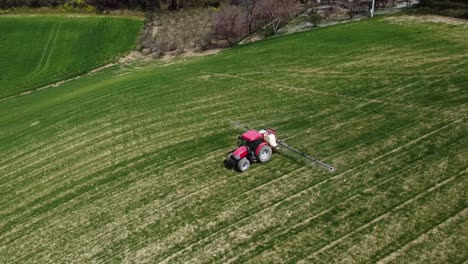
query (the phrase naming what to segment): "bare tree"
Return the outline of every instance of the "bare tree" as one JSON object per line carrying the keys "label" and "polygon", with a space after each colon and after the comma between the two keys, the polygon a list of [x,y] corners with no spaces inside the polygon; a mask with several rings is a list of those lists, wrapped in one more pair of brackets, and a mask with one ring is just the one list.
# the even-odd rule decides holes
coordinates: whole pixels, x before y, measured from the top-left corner
{"label": "bare tree", "polygon": [[236,5],[241,7],[245,10],[248,29],[248,34],[252,33],[255,20],[254,13],[256,5],[259,1],[260,0],[232,0],[229,2],[233,5]]}
{"label": "bare tree", "polygon": [[294,16],[298,12],[298,8],[296,0],[259,0],[256,6],[255,10],[255,15],[260,18],[265,18],[271,23],[274,35],[276,35],[280,25],[284,21],[289,19]]}
{"label": "bare tree", "polygon": [[230,5],[223,5],[217,14],[215,21],[215,29],[216,33],[225,38],[231,45],[237,41],[246,34],[246,17],[241,7]]}
{"label": "bare tree", "polygon": [[354,16],[356,11],[356,9],[361,2],[360,0],[347,0],[346,5],[348,9],[349,20],[350,18],[351,20]]}

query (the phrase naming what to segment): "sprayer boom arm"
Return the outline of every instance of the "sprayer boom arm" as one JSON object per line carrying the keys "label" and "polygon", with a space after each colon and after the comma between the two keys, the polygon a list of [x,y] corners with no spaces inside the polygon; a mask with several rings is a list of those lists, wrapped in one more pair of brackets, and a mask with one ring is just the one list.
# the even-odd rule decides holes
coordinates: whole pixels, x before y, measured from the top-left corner
{"label": "sprayer boom arm", "polygon": [[327,169],[333,172],[337,169],[336,168],[317,159],[313,157],[309,156],[309,155],[287,145],[284,141],[280,140],[278,140],[277,143],[283,147],[284,147],[301,156],[312,162],[317,164],[322,167]]}

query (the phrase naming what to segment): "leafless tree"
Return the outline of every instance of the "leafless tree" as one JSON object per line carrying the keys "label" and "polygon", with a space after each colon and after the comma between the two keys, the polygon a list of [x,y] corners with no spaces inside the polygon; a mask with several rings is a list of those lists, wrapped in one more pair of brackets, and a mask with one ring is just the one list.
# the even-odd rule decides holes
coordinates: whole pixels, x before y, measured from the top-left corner
{"label": "leafless tree", "polygon": [[348,11],[349,19],[352,19],[354,16],[357,8],[361,2],[361,0],[346,0],[346,4]]}
{"label": "leafless tree", "polygon": [[241,7],[230,5],[223,5],[220,9],[215,20],[215,29],[216,33],[225,38],[231,45],[237,41],[243,36],[247,33],[246,27],[247,21],[246,16]]}
{"label": "leafless tree", "polygon": [[232,0],[229,2],[233,5],[236,5],[241,7],[245,10],[247,23],[248,29],[248,34],[252,33],[255,21],[255,17],[254,14],[255,8],[259,0]]}
{"label": "leafless tree", "polygon": [[296,0],[259,0],[255,8],[255,15],[260,18],[265,18],[271,23],[274,35],[276,35],[280,25],[284,21],[289,19],[294,16],[298,12],[298,8]]}

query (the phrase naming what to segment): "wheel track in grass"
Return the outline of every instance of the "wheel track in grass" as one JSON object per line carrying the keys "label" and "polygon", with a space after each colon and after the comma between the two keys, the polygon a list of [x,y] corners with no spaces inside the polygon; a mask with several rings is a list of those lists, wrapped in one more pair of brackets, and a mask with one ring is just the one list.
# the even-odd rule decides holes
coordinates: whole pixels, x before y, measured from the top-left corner
{"label": "wheel track in grass", "polygon": [[[296,262],[301,263],[307,263],[313,259],[315,259],[316,255],[326,251],[334,247],[349,237],[361,231],[382,220],[390,216],[394,211],[399,210],[403,208],[422,197],[434,191],[435,191],[453,181],[458,178],[455,176],[448,177],[449,178],[437,183],[429,188],[421,192],[400,204],[399,205],[388,210],[384,213],[373,219],[365,224],[360,226],[352,231],[342,236],[317,250],[314,251],[304,258]],[[456,174],[461,174],[467,171],[465,170],[461,171]],[[290,259],[285,262],[291,261]]]}
{"label": "wheel track in grass", "polygon": [[[283,226],[291,226],[294,222],[286,224],[284,223],[274,225],[276,226],[269,227],[257,235],[258,230],[255,234],[256,238],[255,241],[261,240],[261,246],[266,247],[270,242],[275,240],[279,236],[282,234],[290,234],[292,228],[286,228],[285,230],[281,230]],[[359,193],[366,192],[366,190],[370,190],[376,187],[387,183],[388,182],[392,181],[396,178],[404,177],[400,175],[403,172],[399,171],[393,171],[392,174],[399,174],[386,179],[383,182],[377,181],[377,184],[373,183],[373,186],[368,188],[364,190],[357,190],[358,194],[357,194],[352,197],[343,199],[336,201],[336,203],[343,203],[352,198],[356,198]],[[237,261],[242,263],[246,261],[245,257],[241,260],[236,259],[240,256],[239,253],[235,253],[235,256],[228,260],[227,262]],[[237,248],[243,245],[253,244],[254,243],[251,238],[250,240],[241,243],[236,246],[231,246]],[[256,248],[246,248],[242,255],[253,250],[256,250]],[[270,236],[264,237],[266,233],[266,235],[271,234],[271,233],[276,234],[272,237]],[[346,192],[347,195],[351,196],[355,192]],[[223,263],[226,262],[225,258],[220,259]],[[404,171],[412,169],[408,167]],[[219,244],[223,244],[222,242],[216,242]],[[296,219],[291,216],[287,217]],[[282,232],[279,235],[278,232]],[[263,240],[267,238],[267,241]],[[331,208],[325,209],[327,210]],[[295,227],[298,225],[294,225]]]}
{"label": "wheel track in grass", "polygon": [[238,197],[243,196],[245,196],[245,193],[249,193],[263,187],[265,187],[274,183],[277,181],[284,180],[285,177],[288,177],[295,174],[298,171],[300,171],[304,169],[304,167],[299,168],[299,169],[285,175],[281,176],[263,184],[252,189],[235,196],[235,197],[229,199],[224,202],[225,203],[230,202],[228,201],[234,200]]}
{"label": "wheel track in grass", "polygon": [[[447,179],[447,178],[443,180],[438,182],[437,184],[442,184],[440,185],[449,184],[447,183],[449,182],[453,180],[452,178],[457,176],[452,176],[454,177],[449,177],[449,179]],[[268,252],[270,253],[268,254],[273,256],[269,256],[270,259],[276,256],[277,257],[278,257],[278,253],[276,252]],[[297,259],[293,261],[294,257],[298,257],[297,256],[293,256],[293,257],[286,260],[284,261],[287,262],[297,261]],[[423,194],[420,195],[427,194],[427,189],[425,189]],[[432,186],[429,187],[435,188],[433,184]],[[395,209],[391,209],[389,210],[393,210]],[[311,261],[313,260],[309,260],[307,261]],[[413,198],[415,197],[413,196],[412,196]],[[273,255],[274,253],[276,255]],[[317,259],[314,260],[317,261]],[[441,186],[437,187],[438,188]],[[406,203],[407,204],[410,202]],[[303,233],[305,232],[304,230]],[[297,251],[296,254],[298,253]],[[304,239],[303,237],[302,239]]]}
{"label": "wheel track in grass", "polygon": [[[359,197],[361,197],[361,193],[375,189],[377,187],[388,183],[403,176],[396,174],[404,172],[411,168],[407,168],[402,171],[396,171],[394,172],[396,175],[389,177],[382,181],[375,181],[372,186],[365,188],[362,190],[355,191],[357,194],[352,195],[340,200],[336,201],[334,206],[325,209],[319,212],[317,216],[320,216],[329,212],[337,207],[338,205],[343,204]],[[263,247],[266,243],[270,243],[278,237],[280,237],[290,233],[292,230],[299,229],[304,226],[308,225],[310,221],[317,218],[315,213],[313,216],[308,218],[285,229],[281,230],[282,225],[277,225],[272,227],[275,231],[275,235],[271,237],[266,241],[262,240]],[[236,256],[226,260],[227,263],[238,262],[239,257],[243,257],[245,262],[245,255],[257,249],[255,248],[249,248],[245,251],[240,254],[236,254]],[[249,259],[262,253],[260,252],[248,257]],[[271,230],[269,230],[264,233],[271,232]],[[278,233],[277,231],[282,231]],[[349,192],[346,194],[350,194]]]}
{"label": "wheel track in grass", "polygon": [[[84,185],[88,185],[90,183],[86,182],[82,183],[84,184],[78,184],[80,185],[73,184],[74,188],[68,189],[67,192],[63,192],[59,194],[62,196],[64,196],[70,193],[72,193],[77,189],[83,188]],[[38,206],[42,206],[42,204],[36,204],[35,206],[25,205],[26,208],[29,208],[29,210],[33,210],[34,209]],[[14,215],[18,218],[22,218],[22,214],[10,213],[13,215]],[[140,157],[142,157],[142,155],[140,155],[133,158],[137,159],[141,158],[142,159],[144,160],[145,159]],[[102,178],[103,177],[96,177],[98,178],[94,178],[94,180],[98,180]],[[27,210],[20,210],[24,213],[26,213],[29,211]],[[46,200],[45,199],[44,203],[48,203],[50,201]],[[160,149],[164,149],[166,147],[162,146],[164,147],[160,147]],[[191,134],[191,132],[187,132],[186,134]],[[154,152],[157,152],[159,150],[154,150]],[[55,197],[56,199],[60,198],[60,195],[59,197]],[[126,155],[121,155],[124,156],[128,156]],[[171,144],[169,143],[168,143],[169,145]],[[4,234],[5,235],[9,233]],[[193,136],[192,139],[194,138]],[[102,176],[105,177],[107,176]],[[16,209],[19,210],[21,209]]]}
{"label": "wheel track in grass", "polygon": [[[51,218],[50,217],[51,222],[53,219],[57,219],[61,217],[60,215],[53,215],[53,214],[57,212],[55,212],[49,213],[49,214],[54,216]],[[69,209],[67,208],[63,209],[65,210]],[[80,206],[84,206],[83,204]],[[66,212],[64,211],[62,210],[62,212]],[[34,231],[33,229],[31,232]]]}
{"label": "wheel track in grass", "polygon": [[[108,235],[105,233],[100,233],[99,232],[98,237],[101,236]],[[157,207],[159,208],[163,208],[167,206],[169,206],[172,204],[168,204],[161,207]],[[195,193],[191,193],[187,196],[195,195]],[[195,192],[201,192],[205,190],[203,190],[198,190]],[[203,168],[202,169],[201,167],[200,172],[205,170]],[[140,219],[135,219],[132,221],[137,221]],[[144,210],[144,209],[142,210],[146,212],[148,210]],[[154,209],[153,212],[154,210],[159,211],[158,209]],[[179,201],[173,201],[175,203]],[[213,187],[211,186],[205,186],[208,187]],[[181,197],[180,199],[184,198],[185,197]],[[215,183],[216,185],[216,182]],[[93,237],[94,239],[94,236]]]}
{"label": "wheel track in grass", "polygon": [[[81,145],[86,144],[87,142],[91,142],[96,139],[94,138],[89,137],[89,133],[82,136],[80,137],[88,139],[81,141]],[[135,127],[133,127],[130,125],[128,125],[125,130],[120,133],[120,134],[124,134],[130,131],[135,131]],[[96,131],[96,134],[99,134],[99,132],[110,127],[115,126],[115,124],[111,124],[108,126],[103,128],[103,129]],[[60,151],[65,152],[77,146],[75,145],[62,150]],[[144,123],[141,127],[137,127],[138,129],[143,128],[144,129],[149,127]],[[32,163],[26,168],[21,168],[19,169],[25,170],[34,165],[34,163]],[[108,136],[107,134],[100,134],[100,138],[104,138]],[[157,126],[161,127],[161,125],[156,124],[152,124],[151,128]],[[19,172],[15,171],[14,171],[9,173],[9,175],[12,175]],[[49,148],[51,149],[55,149],[58,147],[54,145]],[[66,143],[62,144],[63,146],[67,145],[71,142],[64,142]],[[43,152],[50,152],[50,149],[45,149],[47,150],[43,150]],[[41,160],[45,160],[50,157],[45,157]],[[138,130],[134,133],[141,132]],[[76,141],[76,138],[71,140]],[[113,133],[112,131],[108,133]],[[34,155],[38,155],[36,154],[31,154]],[[120,123],[124,123],[123,121]],[[56,153],[56,155],[58,154],[60,153]],[[36,162],[40,162],[40,159],[39,161]],[[145,126],[146,125],[146,127],[142,127]],[[152,121],[147,121],[150,122]]]}
{"label": "wheel track in grass", "polygon": [[[45,143],[36,148],[30,149],[29,152],[33,152],[35,150],[39,149],[43,151],[44,152],[49,152],[51,148],[56,148],[56,146],[52,147],[53,146],[49,146],[49,148],[45,148],[43,147],[50,144]],[[130,119],[129,120],[125,119],[126,120],[121,120],[117,121],[117,124],[123,124],[127,123]],[[15,158],[15,157],[10,158],[10,159],[3,162],[5,164],[10,163],[11,160]],[[190,110],[186,110],[185,113],[189,113],[193,111]],[[144,114],[152,112],[154,110],[151,110],[144,113]],[[226,94],[230,95],[228,94],[234,94],[234,92],[231,92]],[[148,122],[153,122],[153,120],[148,120]],[[108,108],[102,111],[108,111]],[[114,121],[114,123],[110,125],[116,125]],[[63,144],[67,144],[70,142],[66,142]],[[165,121],[161,121],[162,124]],[[81,136],[84,137],[86,137],[86,135]],[[161,126],[159,127],[165,127],[163,126],[159,125]],[[180,112],[183,113],[184,113],[184,111]],[[37,155],[37,153],[33,154],[36,155]],[[136,102],[131,102],[134,103]],[[161,119],[163,118],[158,118]]]}
{"label": "wheel track in grass", "polygon": [[[206,191],[214,188],[218,185],[222,185],[221,186],[225,185],[225,183],[231,180],[236,180],[236,178],[230,177],[231,178],[226,178],[216,182],[215,183],[210,185],[211,186],[203,186],[202,188],[204,192],[202,193],[211,194],[211,192],[206,192]],[[199,194],[203,192],[201,192],[197,190],[192,194],[195,195]],[[241,195],[237,195],[234,197],[228,200],[232,200]],[[183,197],[179,200],[187,200],[185,199],[189,197]],[[182,204],[180,205],[184,205],[186,204]],[[173,207],[172,210],[174,209]],[[208,196],[210,196],[209,194]],[[117,251],[116,253],[118,253]]]}
{"label": "wheel track in grass", "polygon": [[[113,93],[112,95],[115,96],[118,94],[128,90],[134,89],[132,85],[131,84],[127,84],[129,85],[124,86],[124,91],[121,91],[117,93]],[[133,104],[143,100],[139,100],[136,101],[134,100],[125,104],[120,104],[119,107],[122,107]],[[81,100],[84,101],[82,104],[88,103],[91,101],[96,100],[96,97],[94,96],[90,99],[92,100]],[[154,91],[150,89],[148,89],[148,91],[142,94],[145,95],[150,94],[154,94]],[[109,107],[102,110],[102,108],[99,108],[99,111],[98,109],[97,113],[107,111],[110,109]],[[85,109],[85,111],[88,111],[94,113],[92,114],[96,114],[96,112],[97,111],[93,111],[93,109]],[[60,110],[62,106],[61,105],[57,105],[57,110]],[[140,97],[145,98],[144,100],[148,100],[146,96],[142,96]],[[35,114],[35,112],[31,112],[30,115]],[[126,89],[125,87],[130,87],[130,89]],[[107,98],[110,95],[106,95]],[[54,109],[51,109],[51,111],[54,111]],[[174,107],[172,106],[167,106],[170,107]],[[160,94],[155,94],[158,95]]]}
{"label": "wheel track in grass", "polygon": [[[44,65],[37,73],[37,75],[41,74],[42,72],[48,68],[50,61],[51,56],[53,53],[57,40],[58,35],[59,35],[62,24],[63,23],[60,23],[57,28],[55,32],[55,35],[53,40],[50,46],[47,56],[47,58]],[[42,57],[41,60],[42,62]]]}
{"label": "wheel track in grass", "polygon": [[[231,224],[230,223],[227,227],[221,228],[221,230],[214,231],[216,232],[216,234],[222,231],[231,226]],[[242,196],[243,195],[238,195],[236,196],[231,198],[227,200],[227,202],[230,201],[234,200],[237,198]],[[293,176],[294,174],[294,172],[292,172],[287,175],[279,176],[283,178],[286,177]],[[247,193],[251,191],[253,191],[253,189],[257,189],[262,188],[258,186],[255,187],[246,191],[245,193]],[[269,184],[271,184],[269,180],[267,183],[261,185],[263,185],[262,187],[264,187]],[[246,198],[239,200],[242,201],[243,201],[250,198],[248,195]],[[245,217],[246,220],[248,218],[252,215],[248,215],[250,216]],[[276,178],[272,180],[276,180],[278,178]],[[238,222],[237,220],[236,223]]]}
{"label": "wheel track in grass", "polygon": [[[440,111],[434,110],[431,108],[423,106],[418,107],[413,105],[404,104],[393,102],[386,101],[379,99],[370,99],[365,97],[353,96],[349,96],[337,93],[331,93],[309,88],[302,88],[279,83],[273,83],[265,81],[261,81],[236,75],[221,73],[217,73],[214,75],[223,77],[234,78],[245,80],[251,82],[261,83],[264,85],[263,88],[268,89],[275,91],[279,91],[275,88],[280,88],[279,92],[283,89],[287,89],[289,91],[294,91],[299,92],[316,94],[333,97],[360,102],[377,103],[405,109],[418,112],[422,110],[429,112],[440,114]],[[460,118],[460,114],[446,111],[446,114]]]}
{"label": "wheel track in grass", "polygon": [[[29,74],[32,75],[34,77],[39,74],[43,67],[43,61],[46,56],[48,57],[48,55],[46,54],[50,53],[51,46],[54,46],[49,44],[54,37],[52,37],[56,34],[57,26],[58,24],[54,24],[46,44],[44,47],[41,57],[37,66],[36,67],[35,71]],[[54,41],[56,40],[55,38]]]}
{"label": "wheel track in grass", "polygon": [[[126,129],[121,132],[121,134],[131,131],[138,133],[142,128],[142,131],[154,127],[165,128],[163,119],[160,123],[156,123],[151,119],[146,121],[146,123],[142,123],[137,127],[130,125],[127,126]],[[91,142],[96,139],[92,137],[88,134],[81,135],[77,140],[75,137],[68,142],[66,142],[58,146],[54,145],[48,148],[44,148],[38,147],[42,152],[46,153],[50,152],[51,149],[55,149],[60,146],[64,146],[68,145],[73,141],[81,141],[81,144],[84,144],[88,142]],[[93,131],[96,134],[100,134],[102,139],[103,138],[108,136],[101,134],[101,131],[108,128],[117,125],[113,123],[99,130]],[[125,124],[134,117],[131,116],[126,119],[119,120],[118,123]],[[20,168],[24,170],[28,169],[34,164],[29,164],[28,168]],[[36,156],[39,154],[33,152],[30,156]],[[219,105],[211,105],[209,107],[216,107]],[[11,175],[18,172],[14,171],[10,173]],[[187,118],[194,118],[191,115]],[[47,159],[49,157],[44,157],[43,160]],[[151,124],[150,128],[147,124]],[[69,149],[65,149],[62,151],[66,151]],[[188,114],[191,111],[187,111]],[[179,121],[183,123],[183,120]],[[3,178],[7,181],[8,179]],[[20,165],[16,167],[21,167]],[[13,164],[14,165],[17,163]]]}
{"label": "wheel track in grass", "polygon": [[376,263],[381,264],[388,263],[394,261],[398,256],[402,255],[406,251],[412,246],[422,242],[426,239],[432,234],[436,232],[438,229],[450,224],[454,221],[456,221],[460,218],[466,218],[468,215],[468,208],[465,208],[456,214],[446,219],[434,226],[432,228],[416,237],[416,238],[401,246],[395,250],[387,254],[382,256],[378,259]]}
{"label": "wheel track in grass", "polygon": [[[339,127],[336,127],[336,121],[334,126],[333,126],[329,129],[325,130],[321,130],[320,134],[330,135],[331,132],[340,130],[342,126],[352,124],[353,121],[356,121],[355,118],[356,117],[364,116],[370,114],[365,112],[355,115],[353,115],[353,118],[343,118],[347,120],[346,122],[339,123]],[[312,128],[310,129],[305,129],[301,131],[303,132],[295,132],[293,136],[286,137],[281,139],[286,140],[304,136],[309,134],[315,130],[317,130],[317,128]],[[403,127],[408,126],[410,125],[408,124],[404,124],[406,125],[401,125],[397,127],[386,131],[384,134],[389,134],[389,132],[393,132]],[[380,134],[369,139],[360,144],[360,145],[364,145],[365,144],[373,139],[380,138],[382,134]],[[325,142],[329,140],[328,138],[324,138],[322,142]],[[333,157],[334,156],[330,156],[326,158],[329,159]],[[353,146],[350,148],[355,148],[358,146]],[[358,122],[361,119],[357,119]],[[340,153],[338,153],[333,154],[336,155]]]}
{"label": "wheel track in grass", "polygon": [[[154,211],[158,211],[165,208],[177,203],[184,199],[188,198],[194,195],[196,195],[196,193],[202,192],[205,190],[200,189],[193,192],[188,194],[188,195],[178,198],[160,206],[154,209]],[[47,218],[47,222],[51,222],[58,221],[61,217],[62,219],[61,213],[65,213],[67,211],[63,211],[59,212],[55,212],[48,220]],[[100,240],[100,238],[105,239],[105,236],[109,233],[103,233],[99,232],[97,236],[93,236],[93,239],[101,241],[96,243],[105,243],[102,241],[107,241],[105,240]],[[128,225],[130,225],[139,221],[141,219],[137,218],[136,218],[128,222],[125,223]],[[78,207],[74,207],[69,210],[75,210],[82,207],[90,203],[84,203],[86,204],[82,204]],[[141,210],[146,211],[145,207],[144,209],[139,208],[135,208],[133,211],[137,211]],[[23,258],[27,258],[27,256],[23,256],[18,260],[22,260]],[[135,214],[142,215],[135,212],[134,212],[130,215],[133,215]],[[146,177],[145,174],[138,176],[141,177]],[[204,171],[202,167],[199,171]],[[206,159],[210,158],[208,155]],[[218,182],[213,183],[217,185]],[[210,187],[212,186],[206,186],[206,188]],[[100,195],[103,196],[105,195]]]}
{"label": "wheel track in grass", "polygon": [[442,259],[439,263],[467,263],[468,255],[465,249],[466,243],[462,245],[456,245],[457,249],[450,249],[450,244],[458,243],[462,243],[466,241],[466,239],[464,240],[462,239],[467,237],[468,233],[466,230],[466,226],[464,226],[462,230],[463,234],[452,234],[438,244],[429,252],[423,252],[426,254],[420,254],[417,259],[418,260],[411,263],[420,263],[424,264],[438,258]]}
{"label": "wheel track in grass", "polygon": [[[419,231],[415,234],[410,233],[406,233],[400,236],[398,240],[387,243],[385,247],[379,250],[375,250],[373,254],[370,255],[369,260],[376,263],[385,256],[387,256],[391,253],[414,240],[422,234],[426,234],[432,230],[437,226],[439,226],[443,223],[452,218],[458,214],[462,211],[467,209],[466,201],[460,210],[458,208],[456,212],[452,212],[448,215],[442,217],[440,216],[434,219],[430,223],[423,221],[426,219],[420,219],[422,223],[418,225]],[[458,184],[453,188],[460,189],[464,189],[459,187],[463,185],[463,178],[459,176],[465,175],[468,171],[468,169],[466,166],[465,169],[461,171],[461,173],[456,176],[458,180],[459,178],[462,182]],[[447,207],[451,204],[449,203],[443,205]],[[462,196],[466,198],[466,194],[461,194]]]}
{"label": "wheel track in grass", "polygon": [[[406,174],[404,173],[410,169],[414,169],[412,168],[416,166],[411,166],[413,167],[405,167],[407,168],[403,171],[392,171],[392,174],[397,174],[397,175],[392,177],[385,181],[374,186],[369,188],[368,190],[372,189],[383,184],[396,177],[399,178],[405,177],[400,174]],[[263,240],[261,240],[261,249],[264,250],[268,250],[264,248],[269,244]],[[422,161],[418,161],[418,164],[420,165],[415,164],[418,168],[422,167],[422,165],[428,160],[420,160]],[[278,232],[276,231],[269,231],[269,233],[271,233],[275,234],[274,237],[276,237]],[[245,256],[242,261],[239,261],[243,263],[246,261],[245,258]],[[291,234],[291,232],[286,231],[285,234]],[[258,252],[257,251],[255,255],[262,254]],[[361,192],[363,193],[367,191],[365,190]],[[271,238],[271,240],[274,240],[274,238]],[[239,256],[239,254],[236,254],[236,256]],[[285,226],[290,226],[289,224]],[[254,250],[256,249],[253,249],[250,251]],[[257,245],[259,245],[258,242]],[[387,177],[389,176],[388,174]]]}
{"label": "wheel track in grass", "polygon": [[[277,180],[281,180],[280,179],[276,179],[271,182],[272,183]],[[266,184],[268,184],[267,182]],[[242,194],[241,193],[241,195],[242,195]],[[231,199],[230,198],[230,200],[231,200]]]}
{"label": "wheel track in grass", "polygon": [[[212,233],[210,235],[199,240],[170,255],[162,260],[156,260],[159,262],[166,263],[171,261],[175,257],[182,254],[183,251],[189,250],[195,245],[207,240],[207,239],[236,224],[249,218],[254,215],[258,214],[270,208],[278,205],[287,200],[290,200],[301,195],[303,193],[309,189],[317,186],[325,182],[335,178],[342,177],[343,175],[353,171],[368,164],[368,162],[365,162],[358,165],[340,173],[332,177],[326,179],[306,188],[287,197],[287,199],[284,199],[272,204],[267,207],[255,212],[254,213],[239,220],[227,226],[222,229]],[[461,118],[444,126],[434,130],[404,144],[371,160],[374,162],[400,151],[404,148],[412,145],[430,136],[459,122],[465,118]]]}

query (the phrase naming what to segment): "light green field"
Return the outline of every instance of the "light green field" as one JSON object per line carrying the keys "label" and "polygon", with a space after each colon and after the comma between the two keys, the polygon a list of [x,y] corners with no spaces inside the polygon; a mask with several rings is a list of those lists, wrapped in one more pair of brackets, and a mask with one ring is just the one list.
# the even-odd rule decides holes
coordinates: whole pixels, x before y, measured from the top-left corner
{"label": "light green field", "polygon": [[115,18],[111,17],[43,15],[39,16],[0,16],[0,99],[18,94],[61,80],[81,74],[110,62],[134,47],[138,33],[143,24],[141,20],[132,18]]}
{"label": "light green field", "polygon": [[[468,258],[468,199],[467,194],[468,132],[468,26],[438,23],[398,22],[381,18],[331,27],[269,40],[228,50],[212,56],[162,64],[116,66],[76,81],[0,102],[0,263],[48,262],[69,263],[102,262],[174,263],[340,263],[374,262],[387,263],[465,263]],[[228,119],[236,119],[256,128],[273,127],[287,143],[337,166],[338,172],[331,174],[315,166],[304,166],[284,156],[276,155],[266,164],[255,164],[243,174],[223,168],[225,152],[235,147],[237,131],[229,126]]]}

